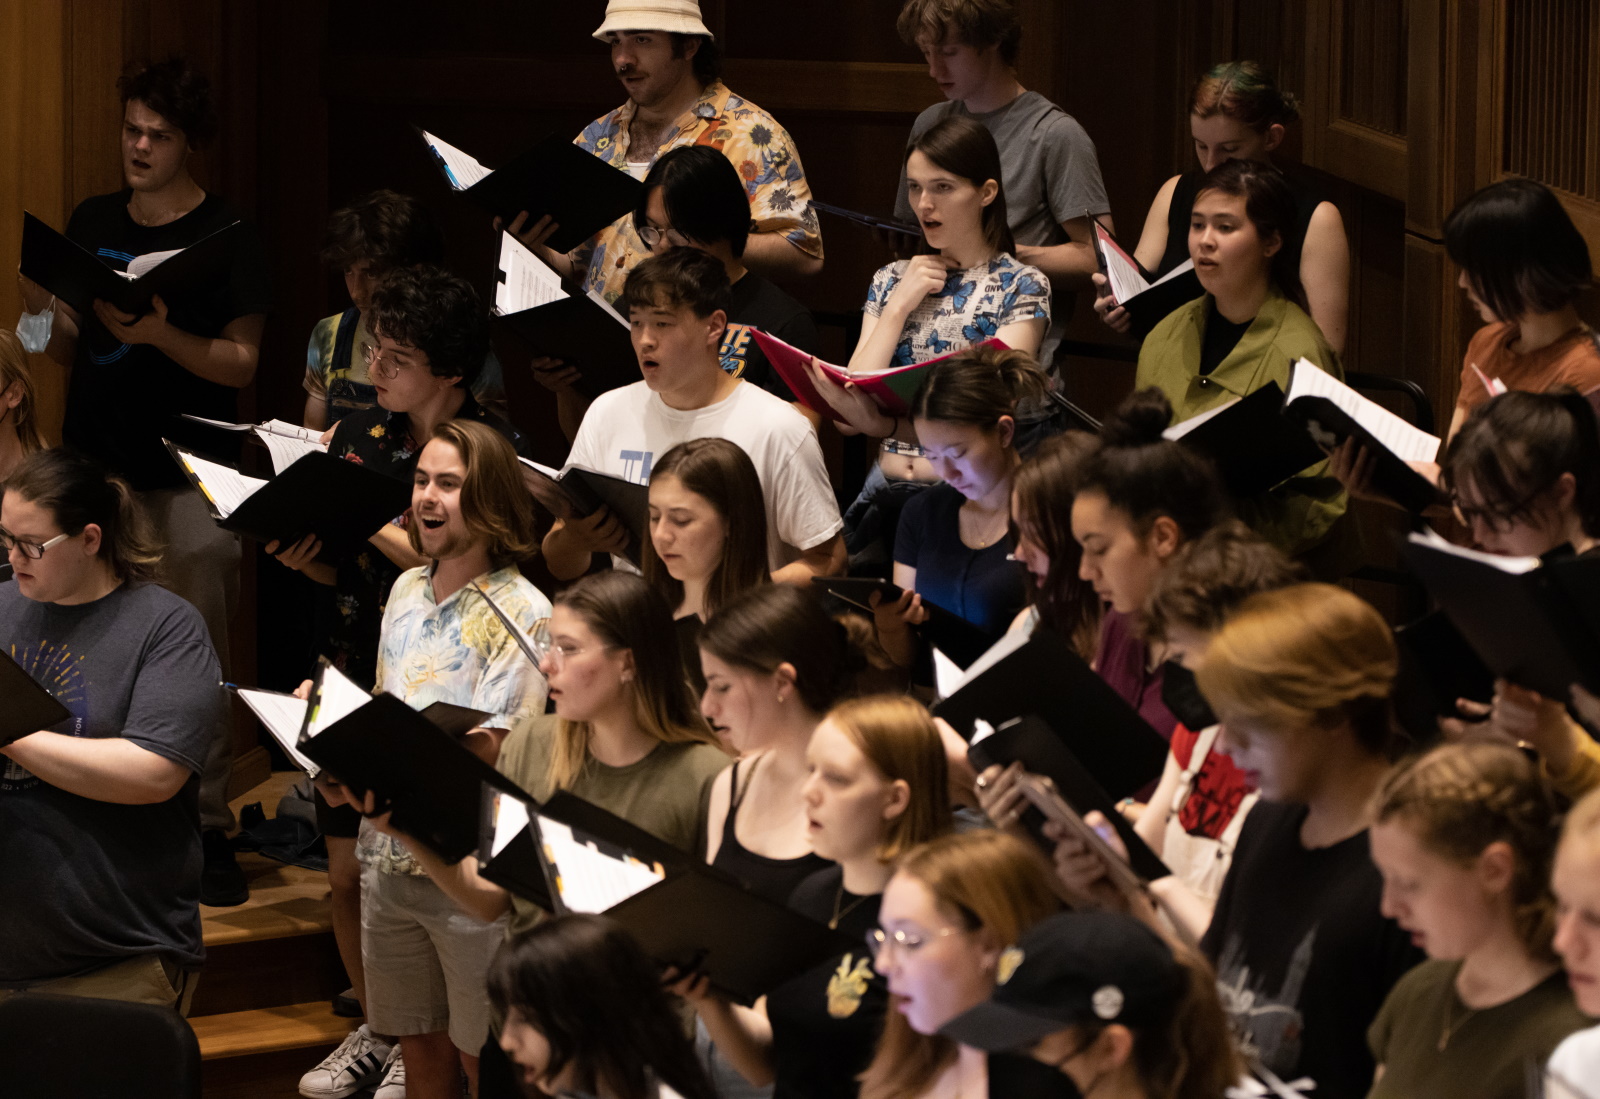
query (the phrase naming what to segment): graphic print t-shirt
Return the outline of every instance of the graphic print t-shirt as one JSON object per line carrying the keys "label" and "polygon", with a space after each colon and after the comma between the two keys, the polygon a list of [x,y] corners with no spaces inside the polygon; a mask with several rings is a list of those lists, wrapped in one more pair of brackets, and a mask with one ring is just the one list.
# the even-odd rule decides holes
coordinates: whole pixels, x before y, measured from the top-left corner
{"label": "graphic print t-shirt", "polygon": [[124,586],[95,602],[70,606],[33,602],[13,583],[0,585],[0,647],[74,715],[51,731],[77,737],[124,738],[191,771],[191,777],[175,797],[152,805],[119,805],[78,796],[49,784],[8,759],[0,776],[0,912],[6,913],[6,932],[0,936],[0,986],[69,976],[137,955],[160,954],[181,967],[196,968],[203,959],[198,903],[201,856],[197,802],[198,777],[221,698],[218,662],[203,620],[191,605],[156,585]]}
{"label": "graphic print t-shirt", "polygon": [[1246,819],[1202,949],[1215,966],[1222,1002],[1244,1047],[1281,1078],[1312,1077],[1319,1099],[1361,1099],[1371,1087],[1375,1065],[1367,1045],[1366,1032],[1394,983],[1424,956],[1397,925],[1380,914],[1382,880],[1371,860],[1366,831],[1326,848],[1307,849],[1299,839],[1307,808],[1261,800]]}

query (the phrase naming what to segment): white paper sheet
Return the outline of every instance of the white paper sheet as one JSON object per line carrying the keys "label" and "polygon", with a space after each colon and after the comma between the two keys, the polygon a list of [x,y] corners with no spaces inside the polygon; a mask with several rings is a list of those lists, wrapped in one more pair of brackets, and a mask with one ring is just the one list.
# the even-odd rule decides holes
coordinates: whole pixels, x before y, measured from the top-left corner
{"label": "white paper sheet", "polygon": [[294,763],[314,778],[321,769],[300,751],[298,741],[309,702],[280,693],[250,688],[240,688],[237,692],[239,696],[256,715]]}
{"label": "white paper sheet", "polygon": [[494,832],[491,844],[491,857],[498,856],[514,838],[529,826],[529,807],[520,799],[498,790],[495,794],[494,817]]}
{"label": "white paper sheet", "polygon": [[253,493],[268,483],[265,479],[256,478],[245,475],[230,467],[197,456],[187,452],[182,452],[184,461],[199,481],[203,490],[212,501],[223,518],[228,517]]}
{"label": "white paper sheet", "polygon": [[511,235],[503,232],[498,267],[501,276],[495,287],[494,309],[503,315],[524,311],[567,297],[557,273]]}
{"label": "white paper sheet", "polygon": [[491,171],[469,154],[433,135],[423,130],[423,138],[435,151],[444,163],[452,185],[457,190],[464,190],[490,175]]}
{"label": "white paper sheet", "polygon": [[308,736],[314,737],[328,727],[372,700],[373,694],[358,685],[337,669],[330,665],[324,667],[320,690],[316,698],[317,705],[311,714],[307,729]]}
{"label": "white paper sheet", "polygon": [[567,825],[540,815],[539,828],[547,858],[557,870],[557,887],[563,904],[574,912],[601,913],[664,879],[664,871],[658,866],[650,866],[630,858],[619,859],[603,853],[593,844],[580,840]]}
{"label": "white paper sheet", "polygon": [[1287,404],[1302,396],[1324,396],[1373,434],[1377,441],[1406,462],[1435,462],[1442,440],[1422,430],[1362,395],[1319,367],[1302,358],[1295,363],[1286,400]]}

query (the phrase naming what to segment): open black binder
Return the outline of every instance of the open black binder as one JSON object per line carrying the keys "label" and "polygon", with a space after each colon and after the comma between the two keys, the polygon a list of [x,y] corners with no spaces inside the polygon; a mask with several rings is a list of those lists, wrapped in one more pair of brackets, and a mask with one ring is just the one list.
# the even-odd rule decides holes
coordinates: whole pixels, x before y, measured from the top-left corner
{"label": "open black binder", "polygon": [[[918,633],[931,645],[937,648],[963,669],[969,667],[993,645],[998,637],[950,611],[923,598],[922,605],[930,617],[917,628]],[[892,603],[901,597],[903,590],[888,580],[869,577],[813,577],[811,582],[851,605],[871,614],[870,594],[879,592],[884,603]]]}
{"label": "open black binder", "polygon": [[73,307],[81,315],[91,315],[95,299],[104,300],[125,313],[138,315],[150,311],[152,298],[159,294],[169,306],[197,288],[209,291],[211,286],[227,279],[238,240],[240,222],[231,223],[161,261],[140,277],[128,278],[32,214],[24,213],[21,273]]}
{"label": "open black binder", "polygon": [[1168,427],[1165,436],[1204,453],[1213,460],[1231,497],[1245,500],[1264,492],[1327,458],[1301,423],[1282,415],[1283,392],[1276,382],[1270,382],[1242,398]]}

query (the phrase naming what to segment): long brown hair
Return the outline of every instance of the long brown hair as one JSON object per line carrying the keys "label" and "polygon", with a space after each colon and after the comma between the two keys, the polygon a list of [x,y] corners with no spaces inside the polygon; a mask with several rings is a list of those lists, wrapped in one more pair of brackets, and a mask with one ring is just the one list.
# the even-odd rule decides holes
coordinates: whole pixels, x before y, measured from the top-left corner
{"label": "long brown hair", "polygon": [[763,675],[771,675],[784,663],[794,668],[796,694],[801,704],[818,716],[857,691],[859,678],[867,669],[867,658],[847,626],[829,615],[812,592],[787,584],[766,584],[743,591],[717,610],[699,632],[699,648],[729,665]]}
{"label": "long brown hair", "polygon": [[[952,115],[935,124],[911,142],[906,154],[907,161],[912,152],[920,152],[939,168],[966,180],[979,189],[988,181],[994,181],[998,189],[994,200],[983,209],[981,220],[984,237],[994,253],[1015,254],[1016,244],[1009,226],[1000,156],[995,140],[987,128],[970,118]],[[933,252],[924,239],[924,251]]]}
{"label": "long brown hair", "polygon": [[[587,576],[557,594],[552,603],[575,612],[606,646],[629,650],[633,658],[633,680],[624,688],[631,694],[635,719],[641,728],[663,743],[718,743],[700,712],[684,674],[680,648],[670,611],[659,594],[639,576],[618,570]],[[559,719],[549,775],[552,790],[568,789],[588,765],[592,729],[589,723]]]}
{"label": "long brown hair", "polygon": [[126,481],[114,476],[93,459],[61,449],[45,449],[27,456],[0,487],[0,501],[11,492],[51,513],[62,532],[75,535],[92,523],[101,529],[101,544],[97,556],[108,562],[118,580],[129,583],[154,581],[159,578],[162,545],[158,542],[146,511]]}
{"label": "long brown hair", "polygon": [[1078,430],[1047,439],[1018,467],[1013,480],[1014,507],[1011,520],[1013,543],[1024,535],[1042,548],[1050,561],[1044,584],[1034,591],[1041,622],[1066,638],[1080,657],[1088,661],[1094,657],[1103,608],[1092,587],[1078,575],[1082,551],[1071,529],[1071,512],[1078,474],[1097,444],[1094,436]]}
{"label": "long brown hair", "polygon": [[906,780],[912,795],[907,810],[889,822],[877,856],[886,864],[951,829],[948,766],[941,737],[928,712],[918,701],[902,695],[879,695],[843,702],[828,713],[826,720],[844,732],[873,767],[888,780]]}
{"label": "long brown hair", "polygon": [[[761,483],[751,459],[740,446],[723,438],[701,438],[678,444],[666,452],[653,466],[650,479],[674,476],[686,490],[706,500],[724,525],[724,538],[717,565],[706,585],[703,612],[706,618],[735,595],[768,581],[766,512]],[[662,593],[674,611],[684,599],[684,584],[670,575],[653,546],[653,538],[645,537],[642,547],[641,570],[646,581]]]}
{"label": "long brown hair", "polygon": [[1555,901],[1549,882],[1557,841],[1558,812],[1552,791],[1537,765],[1509,743],[1469,742],[1441,746],[1403,765],[1388,778],[1376,797],[1374,821],[1400,820],[1425,847],[1449,861],[1469,864],[1494,842],[1505,842],[1512,850],[1515,866],[1510,887],[1513,925],[1523,946],[1537,959],[1554,962]]}
{"label": "long brown hair", "polygon": [[[965,930],[985,932],[995,950],[1016,942],[1024,930],[1062,908],[1051,869],[1036,847],[1008,833],[989,829],[945,835],[906,854],[896,871],[918,879]],[[956,1057],[957,1044],[942,1036],[917,1034],[899,1011],[891,1007],[874,1059],[861,1078],[860,1099],[901,1099],[922,1094]]]}
{"label": "long brown hair", "polygon": [[[460,454],[465,470],[459,496],[462,521],[471,533],[486,540],[489,558],[496,569],[535,557],[539,546],[536,513],[522,477],[514,448],[497,430],[473,420],[446,420],[435,427],[430,439],[450,443]],[[408,539],[413,551],[422,554],[418,522],[408,524]]]}
{"label": "long brown hair", "polygon": [[14,384],[21,387],[22,398],[12,413],[12,421],[24,453],[29,454],[46,448],[46,443],[38,426],[36,413],[37,396],[25,349],[13,331],[0,328],[0,396],[4,395]]}

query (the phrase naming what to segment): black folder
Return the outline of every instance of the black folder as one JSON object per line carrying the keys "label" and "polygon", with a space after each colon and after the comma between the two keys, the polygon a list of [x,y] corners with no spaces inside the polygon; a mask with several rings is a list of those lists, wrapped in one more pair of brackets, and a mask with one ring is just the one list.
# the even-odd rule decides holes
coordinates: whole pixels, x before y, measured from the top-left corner
{"label": "black folder", "polygon": [[1046,722],[1114,799],[1129,796],[1160,776],[1169,750],[1166,741],[1053,630],[1037,626],[1029,640],[934,706],[933,713],[944,718],[969,742],[979,718],[995,727],[1031,712]]}
{"label": "black folder", "polygon": [[[649,863],[659,863],[665,871],[664,879],[605,910],[605,914],[626,928],[656,962],[686,972],[699,969],[708,975],[712,987],[737,1003],[749,1005],[775,987],[829,959],[858,947],[860,941],[755,893],[725,873],[675,852],[671,862],[659,857],[662,841],[649,836],[648,850],[637,850],[640,830],[603,810],[567,795],[563,803],[554,799],[538,812],[566,824],[600,847]],[[548,891],[557,912],[564,911],[556,883],[560,869],[548,864],[542,842],[535,848],[544,866]]]}
{"label": "black folder", "polygon": [[920,240],[924,234],[919,225],[902,222],[895,218],[858,212],[847,208],[819,202],[813,199],[811,205],[813,209],[872,229]]}
{"label": "black folder", "polygon": [[1300,422],[1282,416],[1283,392],[1276,382],[1271,382],[1216,412],[1179,435],[1184,423],[1174,424],[1167,436],[1208,455],[1215,463],[1229,494],[1239,500],[1259,495],[1327,458]]}
{"label": "black folder", "polygon": [[1495,675],[1564,703],[1574,682],[1597,694],[1600,688],[1600,559],[1577,557],[1553,560],[1523,572],[1512,572],[1462,551],[1412,535],[1402,548],[1403,560],[1422,580],[1447,616]]}
{"label": "black folder", "polygon": [[1381,442],[1361,423],[1326,397],[1306,394],[1284,404],[1284,415],[1303,425],[1315,441],[1330,450],[1353,438],[1373,457],[1371,487],[1418,516],[1433,505],[1445,503],[1446,499],[1441,490]]}
{"label": "black folder", "polygon": [[[479,849],[483,784],[527,797],[514,783],[470,751],[457,738],[393,695],[382,693],[312,736],[302,733],[299,750],[361,798],[371,789],[380,807],[390,808],[394,825],[451,864]],[[322,680],[329,666],[324,658],[315,674],[308,725],[319,703]]]}
{"label": "black folder", "polygon": [[1422,691],[1433,714],[1458,717],[1457,701],[1462,698],[1485,703],[1492,702],[1495,676],[1444,611],[1436,610],[1395,631],[1400,667],[1396,689],[1397,703],[1401,694],[1411,690]]}
{"label": "black folder", "polygon": [[237,244],[240,222],[231,223],[169,257],[141,277],[131,280],[33,215],[24,212],[21,273],[69,304],[82,315],[91,314],[95,299],[104,300],[125,313],[138,315],[150,311],[152,297],[159,294],[169,305],[194,290],[206,290],[227,279]]}
{"label": "black folder", "polygon": [[[520,212],[527,211],[530,225],[548,213],[560,227],[546,244],[555,251],[567,253],[636,208],[642,184],[628,173],[611,166],[562,135],[553,133],[461,192],[490,214],[509,225]],[[432,147],[423,137],[424,148],[453,188],[458,182]]]}
{"label": "black folder", "polygon": [[642,377],[628,327],[619,324],[613,315],[582,292],[520,312],[497,315],[496,320],[513,331],[536,354],[560,360],[580,370],[579,390],[591,397],[641,381]]}
{"label": "black folder", "polygon": [[604,505],[629,533],[629,545],[624,555],[638,565],[643,543],[649,536],[648,486],[578,466],[571,466],[560,472],[523,458],[521,463],[536,475],[538,485],[530,490],[537,500],[559,518],[585,517]]}
{"label": "black folder", "polygon": [[[1114,805],[1114,801],[1049,725],[1035,715],[1028,714],[996,728],[994,732],[968,747],[968,757],[978,770],[1020,762],[1027,772],[1049,778],[1062,799],[1081,816],[1097,810],[1111,823],[1128,852],[1130,866],[1143,881],[1150,881],[1171,875],[1171,871],[1148,846]],[[1023,823],[1048,850],[1055,845],[1043,836],[1044,816],[1031,806],[1023,815]]]}
{"label": "black folder", "polygon": [[[1133,336],[1142,341],[1159,322],[1185,304],[1205,295],[1205,291],[1192,267],[1183,273],[1162,280],[1145,268],[1132,253],[1122,249],[1119,244],[1118,249],[1131,262],[1148,285],[1146,289],[1118,303],[1128,314]],[[1099,233],[1094,231],[1093,240],[1098,267],[1102,274],[1107,274],[1108,263]],[[1098,225],[1098,219],[1089,214],[1091,220]]]}
{"label": "black folder", "polygon": [[355,551],[383,526],[409,509],[412,489],[410,483],[322,452],[306,454],[244,500],[235,510],[225,516],[182,455],[192,453],[167,441],[168,449],[192,483],[201,491],[220,527],[265,542],[276,541],[288,548],[307,534],[314,534],[323,542],[322,559],[335,560]]}
{"label": "black folder", "polygon": [[26,672],[4,649],[0,649],[0,697],[6,701],[0,716],[0,748],[32,733],[49,728],[71,718],[71,713],[52,695]]}
{"label": "black folder", "polygon": [[[922,604],[930,617],[916,629],[920,636],[931,645],[937,648],[963,669],[969,667],[995,643],[997,635],[986,631],[951,611],[924,598]],[[874,592],[880,592],[883,602],[892,603],[901,597],[904,590],[886,579],[867,577],[812,577],[812,583],[823,588],[844,602],[871,613],[870,595]]]}

